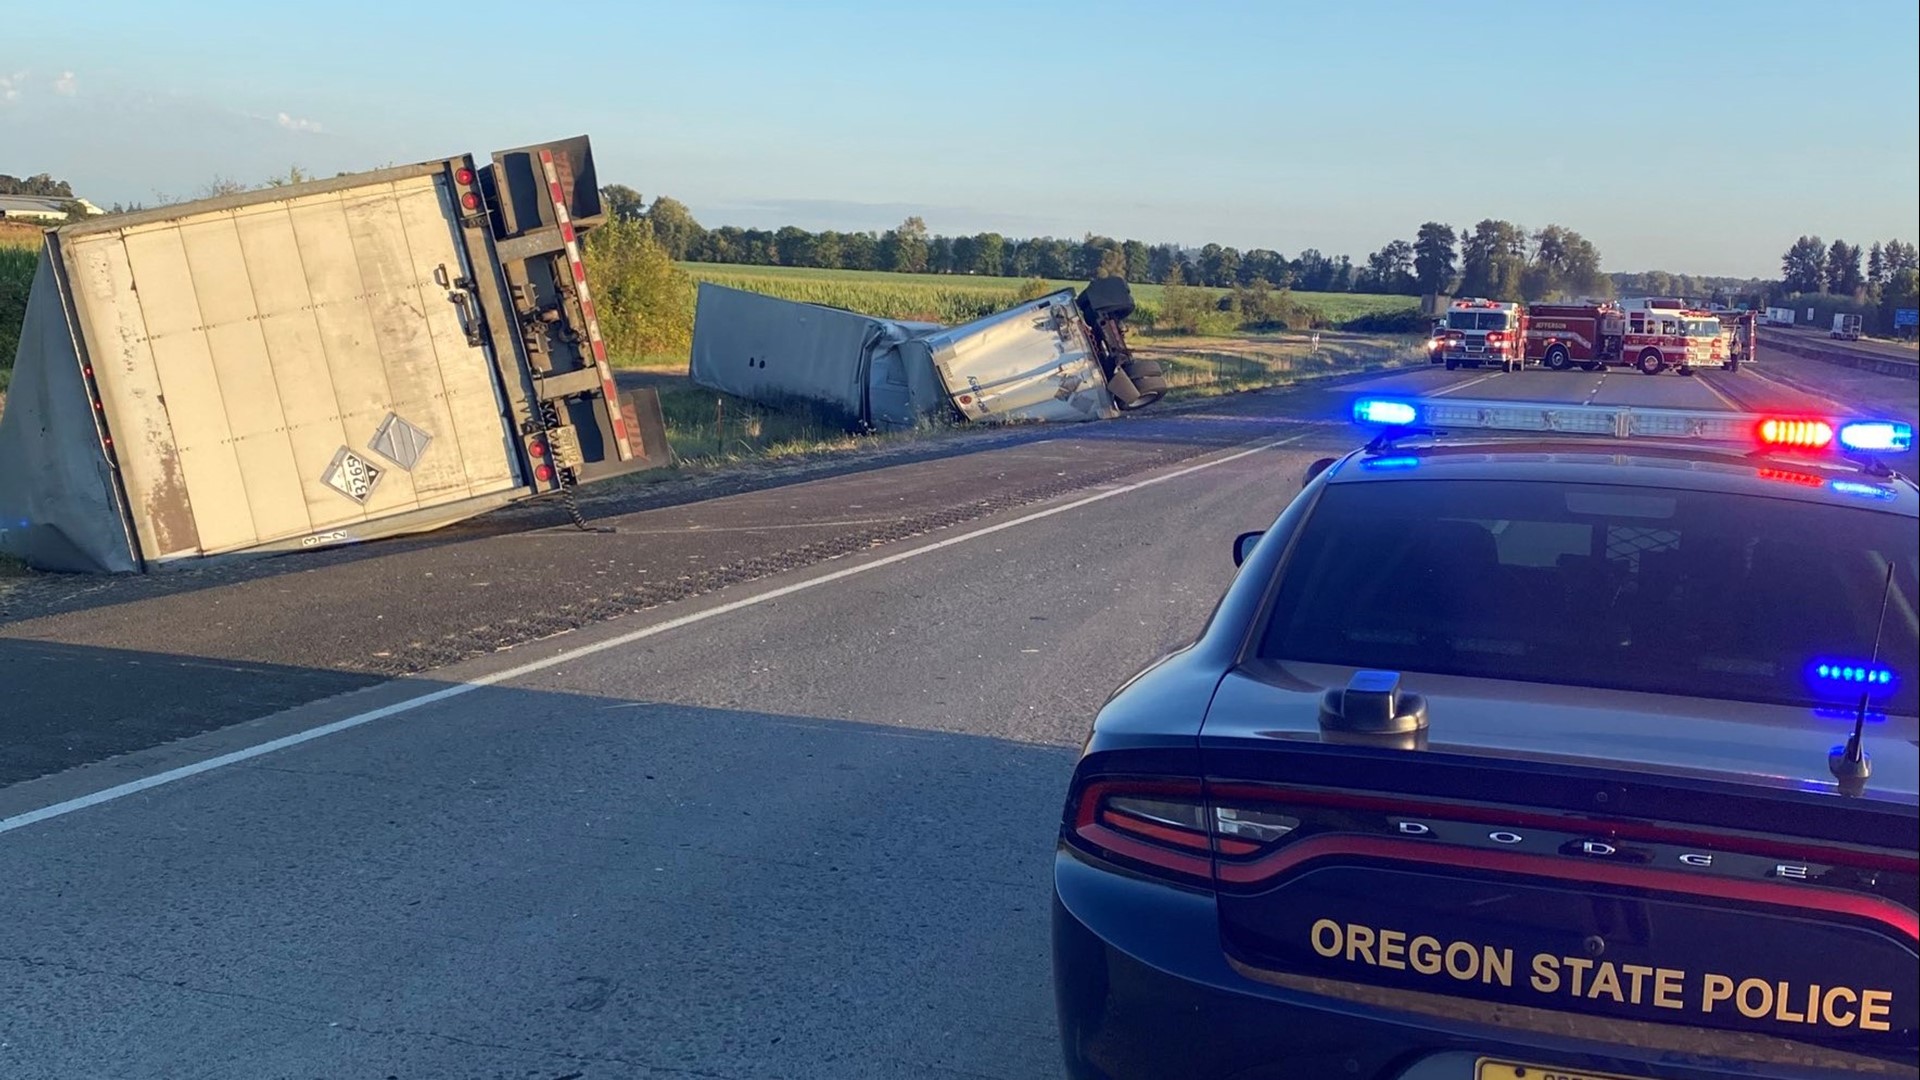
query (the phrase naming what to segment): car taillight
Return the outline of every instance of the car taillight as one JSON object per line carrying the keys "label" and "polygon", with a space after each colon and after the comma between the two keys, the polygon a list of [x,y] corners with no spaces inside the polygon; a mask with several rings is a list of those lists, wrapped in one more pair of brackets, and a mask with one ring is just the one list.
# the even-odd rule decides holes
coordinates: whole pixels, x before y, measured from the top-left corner
{"label": "car taillight", "polygon": [[1242,860],[1259,855],[1299,826],[1299,819],[1250,802],[1224,801],[1209,807],[1197,780],[1103,780],[1090,783],[1079,793],[1072,833],[1078,843],[1105,856],[1188,879],[1205,881],[1213,878],[1213,857]]}

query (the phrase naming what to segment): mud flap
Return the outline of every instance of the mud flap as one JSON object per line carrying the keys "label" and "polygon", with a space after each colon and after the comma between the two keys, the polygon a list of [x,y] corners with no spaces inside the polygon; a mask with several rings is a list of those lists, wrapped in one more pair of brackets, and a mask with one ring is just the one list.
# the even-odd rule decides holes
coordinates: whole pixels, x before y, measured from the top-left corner
{"label": "mud flap", "polygon": [[623,391],[619,396],[619,407],[632,443],[634,454],[633,467],[637,469],[662,467],[671,463],[672,453],[666,437],[663,411],[657,390],[648,388]]}

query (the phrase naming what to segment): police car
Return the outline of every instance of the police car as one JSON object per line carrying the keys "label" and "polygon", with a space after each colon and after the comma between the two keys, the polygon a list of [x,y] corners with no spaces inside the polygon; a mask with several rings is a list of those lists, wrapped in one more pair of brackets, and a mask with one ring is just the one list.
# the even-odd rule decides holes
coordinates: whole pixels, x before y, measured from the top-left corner
{"label": "police car", "polygon": [[1871,459],[1911,450],[1912,427],[1896,422],[1481,401],[1371,399],[1355,402],[1355,417],[1379,429],[1369,446],[1321,465],[1271,527],[1235,542],[1240,571],[1197,641],[1130,679],[1100,711],[1068,790],[1055,865],[1054,962],[1059,1025],[1070,1076],[1089,1078],[1421,1080],[1914,1076],[1920,1008],[1920,813],[1916,813],[1917,496],[1914,484]]}

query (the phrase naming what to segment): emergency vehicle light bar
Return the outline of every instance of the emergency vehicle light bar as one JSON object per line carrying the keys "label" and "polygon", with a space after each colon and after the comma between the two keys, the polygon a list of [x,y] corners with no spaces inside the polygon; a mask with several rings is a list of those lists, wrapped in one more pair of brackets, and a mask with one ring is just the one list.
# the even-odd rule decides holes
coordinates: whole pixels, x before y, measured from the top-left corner
{"label": "emergency vehicle light bar", "polygon": [[1773,416],[1725,411],[1443,398],[1391,398],[1363,397],[1353,403],[1353,419],[1362,424],[1383,428],[1467,429],[1595,435],[1624,439],[1682,440],[1806,449],[1827,449],[1837,440],[1841,449],[1858,452],[1903,452],[1912,446],[1912,426],[1904,422],[1873,419],[1851,420]]}

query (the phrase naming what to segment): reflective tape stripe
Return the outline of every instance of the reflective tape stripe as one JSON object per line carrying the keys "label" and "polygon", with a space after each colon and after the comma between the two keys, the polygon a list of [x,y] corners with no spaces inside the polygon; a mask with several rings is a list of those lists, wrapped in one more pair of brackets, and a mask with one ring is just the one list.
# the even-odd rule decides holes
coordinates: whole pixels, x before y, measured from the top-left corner
{"label": "reflective tape stripe", "polygon": [[539,156],[549,188],[550,197],[576,287],[591,348],[591,353],[599,375],[620,460],[631,460],[634,455],[631,439],[619,402],[618,392],[607,361],[607,351],[598,325],[596,312],[586,282],[586,272],[579,248],[577,235],[568,213],[564,192],[559,182],[552,151],[542,150]]}

